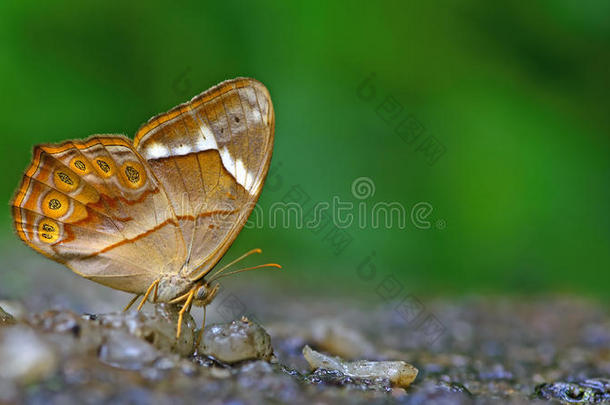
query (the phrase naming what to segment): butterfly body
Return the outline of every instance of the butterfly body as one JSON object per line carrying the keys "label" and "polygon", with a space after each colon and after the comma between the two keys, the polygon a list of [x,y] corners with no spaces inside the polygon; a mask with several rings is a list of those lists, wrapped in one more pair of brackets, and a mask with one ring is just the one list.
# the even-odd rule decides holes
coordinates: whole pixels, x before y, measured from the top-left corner
{"label": "butterfly body", "polygon": [[133,142],[122,135],[97,135],[84,140],[69,141],[55,145],[40,145],[34,148],[33,158],[11,204],[15,229],[19,237],[29,246],[48,257],[65,265],[81,276],[109,287],[147,297],[151,294],[156,301],[176,303],[179,297],[190,304],[208,303],[218,290],[203,279],[226,253],[242,228],[259,197],[270,163],[273,147],[275,117],[269,93],[263,84],[253,79],[239,78],[224,82],[163,114],[153,117],[139,129]]}
{"label": "butterfly body", "polygon": [[[193,288],[197,284],[190,280],[174,274],[169,274],[160,277],[159,281],[158,290],[156,297],[156,301],[161,302],[169,302],[183,295]],[[145,290],[138,293],[144,294]]]}

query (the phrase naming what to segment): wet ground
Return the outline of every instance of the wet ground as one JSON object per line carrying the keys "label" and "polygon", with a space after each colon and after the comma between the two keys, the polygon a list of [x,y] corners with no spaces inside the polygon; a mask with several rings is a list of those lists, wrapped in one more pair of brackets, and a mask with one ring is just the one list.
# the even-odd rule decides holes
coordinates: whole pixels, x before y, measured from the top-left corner
{"label": "wet ground", "polygon": [[[408,404],[433,403],[461,404],[494,402],[511,403],[560,401],[590,403],[610,401],[610,346],[610,325],[605,311],[590,302],[572,298],[550,298],[527,301],[510,299],[462,299],[457,301],[435,300],[426,303],[425,317],[418,319],[418,305],[392,302],[373,308],[359,308],[351,302],[340,310],[345,303],[303,297],[280,305],[261,305],[248,309],[259,316],[264,327],[245,339],[245,347],[214,339],[225,323],[209,324],[200,349],[195,351],[196,326],[192,319],[188,320],[181,339],[174,339],[176,311],[168,306],[147,307],[143,313],[79,314],[66,310],[52,310],[27,314],[16,300],[0,302],[4,310],[0,316],[0,401],[38,403],[187,403],[195,400],[222,404],[291,403],[384,403],[391,401]],[[311,371],[302,353],[306,344],[319,351],[347,359],[404,360],[414,365],[420,372],[412,385],[405,389],[394,385],[387,379],[354,378],[332,369]],[[201,353],[203,345],[214,346],[214,350]]]}
{"label": "wet ground", "polygon": [[[606,307],[593,301],[572,297],[507,298],[489,297],[430,299],[411,297],[374,303],[322,293],[310,296],[296,289],[238,283],[225,286],[207,313],[208,324],[200,347],[194,345],[202,316],[200,309],[187,319],[180,340],[174,337],[177,315],[174,307],[146,305],[142,313],[119,311],[130,297],[53,268],[22,281],[8,277],[12,272],[3,272],[0,281],[0,388],[0,403],[66,404],[97,403],[210,403],[214,404],[303,403],[405,404],[562,403],[610,403],[610,320]],[[360,378],[330,369],[311,370],[302,352],[307,345],[315,350],[348,360],[406,361],[420,370],[412,385],[404,388],[386,378]]]}

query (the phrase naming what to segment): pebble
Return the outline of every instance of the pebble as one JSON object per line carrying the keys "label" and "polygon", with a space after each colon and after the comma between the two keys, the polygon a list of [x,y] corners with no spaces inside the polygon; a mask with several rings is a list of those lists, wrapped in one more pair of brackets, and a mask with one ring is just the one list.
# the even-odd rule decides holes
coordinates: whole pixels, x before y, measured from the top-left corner
{"label": "pebble", "polygon": [[0,404],[18,403],[19,390],[15,382],[10,380],[4,379],[0,379]]}
{"label": "pebble", "polygon": [[58,358],[56,353],[51,345],[40,337],[34,330],[27,326],[17,325],[0,329],[0,379],[5,379],[15,381],[22,384],[26,384],[39,381],[53,374],[57,368],[58,364]]}
{"label": "pebble", "polygon": [[270,337],[262,327],[246,318],[226,324],[214,324],[205,328],[199,347],[199,353],[212,357],[222,362],[231,364],[247,360],[254,360],[259,359],[268,361],[272,358],[273,351]]}
{"label": "pebble", "polygon": [[1,306],[0,307],[0,326],[15,325],[16,321],[9,313],[5,312]]}
{"label": "pebble", "polygon": [[113,366],[128,369],[136,370],[151,365],[156,359],[160,357],[160,352],[151,344],[141,339],[126,332],[117,330],[107,334],[105,343],[101,346],[99,357],[101,361]]}
{"label": "pebble", "polygon": [[8,314],[12,316],[15,320],[20,321],[25,319],[28,313],[25,307],[21,302],[12,300],[0,300],[0,307]]}
{"label": "pebble", "polygon": [[360,332],[347,326],[337,319],[320,319],[312,322],[311,327],[311,339],[313,343],[323,351],[348,359],[355,359],[373,355],[375,348]]}
{"label": "pebble", "polygon": [[545,383],[538,385],[535,389],[535,396],[541,399],[549,400],[554,399],[566,402],[591,403],[606,403],[610,402],[610,379],[604,378],[597,378],[571,382],[556,381],[551,383]]}
{"label": "pebble", "polygon": [[185,314],[180,338],[176,339],[176,329],[178,318],[178,310],[175,306],[164,304],[157,304],[152,314],[141,311],[137,311],[133,310],[126,313],[116,313],[100,315],[94,319],[104,328],[117,329],[123,330],[134,336],[152,344],[156,348],[167,353],[175,353],[185,356],[189,356],[194,352],[195,326],[195,322],[190,314]]}
{"label": "pebble", "polygon": [[52,342],[61,355],[66,356],[78,354],[96,354],[102,344],[103,338],[98,325],[87,321],[75,313],[68,311],[49,310],[42,313],[31,316],[29,324],[34,327],[37,331],[42,333],[47,341]]}

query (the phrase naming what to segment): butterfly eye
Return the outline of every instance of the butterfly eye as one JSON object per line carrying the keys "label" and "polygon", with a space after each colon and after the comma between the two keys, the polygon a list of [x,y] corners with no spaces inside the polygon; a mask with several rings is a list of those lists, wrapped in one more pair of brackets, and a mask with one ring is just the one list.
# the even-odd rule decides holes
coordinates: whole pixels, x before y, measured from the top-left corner
{"label": "butterfly eye", "polygon": [[142,165],[136,162],[132,161],[128,161],[122,165],[121,170],[121,177],[125,185],[131,188],[138,188],[144,185],[146,181],[146,173]]}
{"label": "butterfly eye", "polygon": [[79,177],[70,171],[62,169],[59,169],[54,172],[54,183],[58,190],[65,192],[71,192],[75,190],[78,186],[80,181]]}
{"label": "butterfly eye", "polygon": [[52,243],[56,242],[59,238],[60,234],[58,225],[56,222],[49,219],[44,219],[39,223],[38,230],[38,235],[40,240],[46,243]]}
{"label": "butterfly eye", "polygon": [[64,195],[56,191],[51,191],[43,198],[42,205],[42,210],[45,215],[52,218],[58,218],[66,214],[69,207],[69,203],[68,198]]}
{"label": "butterfly eye", "polygon": [[206,286],[201,286],[197,291],[195,296],[194,299],[197,300],[204,300],[206,297],[208,293],[208,288],[207,290]]}
{"label": "butterfly eye", "polygon": [[112,176],[115,172],[115,166],[113,161],[108,158],[104,157],[102,158],[96,158],[94,161],[94,167],[96,171],[100,176],[104,178],[108,178]]}
{"label": "butterfly eye", "polygon": [[71,168],[81,175],[89,173],[90,169],[89,165],[84,159],[79,157],[76,157],[71,160],[70,165]]}

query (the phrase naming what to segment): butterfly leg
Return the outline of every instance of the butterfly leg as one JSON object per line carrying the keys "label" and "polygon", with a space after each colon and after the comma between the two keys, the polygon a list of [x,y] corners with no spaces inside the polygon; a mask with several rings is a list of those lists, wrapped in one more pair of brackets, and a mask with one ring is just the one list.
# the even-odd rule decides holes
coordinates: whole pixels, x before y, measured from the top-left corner
{"label": "butterfly leg", "polygon": [[139,305],[137,309],[139,312],[144,305],[149,296],[155,287],[157,287],[160,281],[160,279],[158,279],[153,282],[144,295],[144,297]]}
{"label": "butterfly leg", "polygon": [[177,328],[176,338],[180,337],[183,318],[184,313],[188,310],[190,310],[190,306],[192,302],[195,292],[198,287],[194,288],[189,291],[188,296],[185,303],[181,309],[179,313],[178,323]]}
{"label": "butterfly leg", "polygon": [[130,307],[134,304],[141,295],[142,294],[136,294],[130,301],[127,305],[123,310],[123,312],[124,312],[128,311]]}
{"label": "butterfly leg", "polygon": [[156,303],[158,298],[158,292],[159,286],[159,282],[157,282],[155,287],[154,292],[153,302]]}

